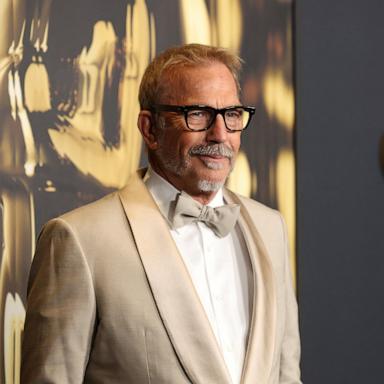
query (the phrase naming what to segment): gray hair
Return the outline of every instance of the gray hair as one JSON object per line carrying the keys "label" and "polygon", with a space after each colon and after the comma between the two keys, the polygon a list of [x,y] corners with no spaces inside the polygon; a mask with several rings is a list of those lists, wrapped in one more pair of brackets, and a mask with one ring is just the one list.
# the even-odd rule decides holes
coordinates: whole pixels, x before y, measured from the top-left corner
{"label": "gray hair", "polygon": [[158,100],[161,95],[161,89],[163,78],[165,74],[169,75],[175,73],[183,67],[193,67],[201,65],[207,65],[218,62],[224,64],[230,71],[235,81],[238,92],[240,92],[239,75],[242,64],[241,58],[224,48],[210,46],[199,44],[188,44],[181,46],[170,48],[155,57],[146,70],[141,81],[139,92],[139,98],[140,108],[146,110],[151,108]]}

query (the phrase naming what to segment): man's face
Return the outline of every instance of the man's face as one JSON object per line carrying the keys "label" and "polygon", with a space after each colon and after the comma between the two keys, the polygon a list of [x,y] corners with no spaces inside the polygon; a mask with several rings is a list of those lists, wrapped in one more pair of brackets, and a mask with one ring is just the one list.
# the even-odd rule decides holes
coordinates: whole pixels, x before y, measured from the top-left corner
{"label": "man's face", "polygon": [[[218,115],[209,130],[200,132],[193,132],[187,129],[183,113],[167,112],[160,112],[156,119],[157,123],[155,130],[158,147],[153,153],[151,166],[162,176],[178,189],[183,190],[193,196],[215,192],[218,188],[222,186],[231,170],[240,146],[240,132],[227,132],[222,115]],[[222,108],[239,104],[236,84],[232,75],[226,66],[220,63],[214,63],[201,67],[189,67],[181,69],[177,76],[170,76],[166,78],[167,83],[159,103],[183,106],[188,105],[205,105],[217,108]]]}

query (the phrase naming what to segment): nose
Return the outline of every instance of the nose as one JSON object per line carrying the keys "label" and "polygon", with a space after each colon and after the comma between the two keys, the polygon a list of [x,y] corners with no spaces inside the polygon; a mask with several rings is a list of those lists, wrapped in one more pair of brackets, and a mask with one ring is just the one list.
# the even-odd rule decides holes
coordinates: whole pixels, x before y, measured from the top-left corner
{"label": "nose", "polygon": [[212,125],[207,131],[207,141],[210,142],[221,143],[226,141],[227,139],[228,131],[227,131],[223,116],[220,114],[218,114],[215,119],[215,120]]}

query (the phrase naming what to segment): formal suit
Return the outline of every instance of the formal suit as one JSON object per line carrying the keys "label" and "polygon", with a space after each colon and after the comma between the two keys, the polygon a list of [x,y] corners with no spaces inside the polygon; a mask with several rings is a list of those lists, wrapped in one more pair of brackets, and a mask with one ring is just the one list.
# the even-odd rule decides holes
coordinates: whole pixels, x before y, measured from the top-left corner
{"label": "formal suit", "polygon": [[[96,202],[66,214],[48,223],[44,228],[39,238],[30,276],[26,322],[22,352],[21,383],[140,383],[169,384],[179,383],[214,384],[230,384],[230,378],[216,340],[182,259],[170,234],[168,226],[142,180],[142,172],[132,176],[126,188]],[[248,344],[244,365],[242,384],[287,384],[300,383],[298,364],[300,347],[297,325],[297,307],[290,279],[285,226],[279,213],[249,199],[241,197],[229,191],[225,191],[225,200],[241,205],[239,222],[250,256],[255,286]]]}

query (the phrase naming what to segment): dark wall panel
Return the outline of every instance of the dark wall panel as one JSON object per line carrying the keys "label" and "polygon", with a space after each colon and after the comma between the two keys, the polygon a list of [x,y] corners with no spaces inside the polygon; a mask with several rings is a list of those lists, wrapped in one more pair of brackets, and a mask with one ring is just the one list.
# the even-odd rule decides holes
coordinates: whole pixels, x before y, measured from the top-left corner
{"label": "dark wall panel", "polygon": [[384,52],[383,48],[384,26],[384,2],[380,0],[365,2],[358,1],[298,0],[296,4],[296,72],[297,101],[298,265],[298,286],[303,352],[302,365],[304,382],[309,384],[382,383],[382,347],[384,343],[384,180],[379,164],[379,143],[384,134]]}

